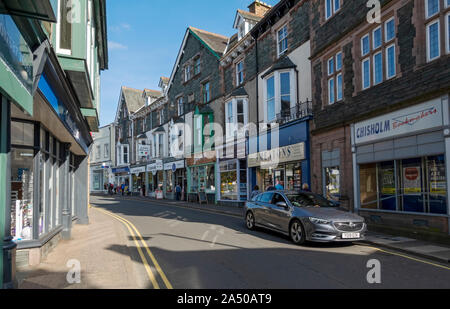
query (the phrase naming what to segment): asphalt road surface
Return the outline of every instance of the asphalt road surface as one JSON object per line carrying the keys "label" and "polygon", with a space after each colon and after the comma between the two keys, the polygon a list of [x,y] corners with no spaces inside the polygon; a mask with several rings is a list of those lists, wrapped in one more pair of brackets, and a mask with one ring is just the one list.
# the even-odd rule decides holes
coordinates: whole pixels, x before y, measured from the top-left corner
{"label": "asphalt road surface", "polygon": [[[91,205],[101,211],[105,210],[122,218],[124,225],[134,226],[138,231],[131,229],[136,238],[142,235],[143,242],[132,242],[133,236],[130,231],[130,247],[128,251],[121,248],[111,248],[123,252],[129,252],[134,260],[140,263],[141,267],[137,272],[139,276],[147,277],[149,288],[154,287],[154,280],[162,288],[172,287],[176,289],[351,289],[359,288],[368,289],[426,288],[433,289],[450,288],[450,266],[391,252],[381,251],[376,248],[360,244],[308,244],[304,246],[296,246],[285,236],[259,229],[255,231],[247,230],[243,219],[231,216],[172,206],[155,201],[141,201],[133,199],[117,199],[105,197],[91,197]],[[379,261],[379,268],[375,266],[368,267],[368,262]],[[368,283],[368,272],[370,277],[382,283]],[[154,276],[153,283],[149,275],[149,269]],[[137,243],[146,245],[139,250]],[[148,261],[148,265],[143,261],[142,256]]]}

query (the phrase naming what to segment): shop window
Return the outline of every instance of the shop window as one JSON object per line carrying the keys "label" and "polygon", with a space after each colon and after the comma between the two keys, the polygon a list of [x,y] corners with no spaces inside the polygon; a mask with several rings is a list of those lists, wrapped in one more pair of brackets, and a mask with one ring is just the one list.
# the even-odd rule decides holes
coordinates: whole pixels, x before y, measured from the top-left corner
{"label": "shop window", "polygon": [[13,145],[24,146],[34,146],[34,124],[32,123],[20,122],[15,121],[11,121],[11,144]]}
{"label": "shop window", "polygon": [[302,173],[301,164],[289,164],[291,165],[286,165],[286,190],[293,190],[298,191],[302,189]]}
{"label": "shop window", "polygon": [[170,170],[168,170],[166,176],[166,193],[172,193],[174,188],[173,181],[173,172]]}
{"label": "shop window", "polygon": [[377,177],[376,175],[377,171],[376,164],[368,164],[360,166],[360,197],[361,207],[365,209],[378,209],[378,202],[377,197],[378,193],[377,188]]}
{"label": "shop window", "polygon": [[340,197],[340,171],[339,167],[328,167],[326,168],[325,169],[325,194],[327,199],[330,200],[339,201]]}
{"label": "shop window", "polygon": [[362,165],[360,165],[360,184],[361,208],[366,209],[376,209],[394,211],[418,213],[447,214],[447,186],[445,157],[442,155],[423,158],[417,158]]}
{"label": "shop window", "polygon": [[34,189],[34,150],[17,149],[13,148],[11,152],[11,234],[15,241],[32,240],[33,238],[33,210],[34,200],[33,195]]}
{"label": "shop window", "polygon": [[221,199],[226,200],[237,200],[238,192],[238,181],[237,176],[236,161],[229,162],[224,162],[220,164],[220,171],[221,195]]}

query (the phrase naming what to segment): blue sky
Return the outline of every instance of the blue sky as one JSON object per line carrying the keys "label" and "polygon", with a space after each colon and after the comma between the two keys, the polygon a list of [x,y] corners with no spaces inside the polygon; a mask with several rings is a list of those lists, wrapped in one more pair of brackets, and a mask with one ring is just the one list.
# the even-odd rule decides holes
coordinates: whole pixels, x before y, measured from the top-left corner
{"label": "blue sky", "polygon": [[[160,76],[170,76],[178,52],[187,27],[191,26],[228,36],[234,35],[233,23],[237,8],[245,10],[253,0],[176,0],[168,1],[146,0],[107,0],[107,10],[109,53],[109,70],[102,72],[101,79],[102,84],[101,97],[100,126],[104,126],[114,121],[121,85],[139,89],[149,88],[157,90]],[[267,0],[263,2],[274,6],[279,0]]]}

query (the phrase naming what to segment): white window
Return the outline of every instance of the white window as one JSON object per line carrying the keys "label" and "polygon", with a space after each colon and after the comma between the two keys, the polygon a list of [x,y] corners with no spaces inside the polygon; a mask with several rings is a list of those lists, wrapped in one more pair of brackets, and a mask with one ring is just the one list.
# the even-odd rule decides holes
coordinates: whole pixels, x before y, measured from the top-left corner
{"label": "white window", "polygon": [[392,18],[385,22],[385,42],[388,42],[392,40],[395,36],[395,20],[396,19]]}
{"label": "white window", "polygon": [[123,145],[123,159],[122,161],[124,165],[125,163],[125,165],[129,163],[129,145]]}
{"label": "white window", "polygon": [[341,7],[341,3],[339,2],[342,0],[325,0],[325,15],[326,19],[328,19],[339,11]]}
{"label": "white window", "polygon": [[334,74],[334,70],[335,66],[334,57],[333,57],[329,59],[328,62],[328,75],[330,75]]}
{"label": "white window", "polygon": [[380,47],[381,47],[382,43],[382,30],[381,26],[374,30],[372,36],[373,34],[373,48],[374,50]]}
{"label": "white window", "polygon": [[267,116],[267,122],[271,122],[275,120],[276,116],[275,111],[275,76],[272,76],[267,80],[266,85],[267,85],[266,90],[267,88],[266,96]]}
{"label": "white window", "polygon": [[101,148],[100,146],[96,146],[96,160],[99,160],[101,156]]}
{"label": "white window", "polygon": [[274,122],[277,118],[277,114],[282,114],[288,116],[294,106],[295,108],[296,98],[296,83],[294,78],[295,76],[294,70],[289,70],[287,71],[277,71],[270,76],[265,78],[264,87],[264,101],[266,105],[264,110],[266,123]]}
{"label": "white window", "polygon": [[72,21],[68,19],[72,16],[72,0],[58,0],[58,23],[56,26],[56,40],[57,52],[63,54],[67,55],[71,55],[72,43]]}
{"label": "white window", "polygon": [[187,65],[185,68],[185,81],[189,81],[191,78],[191,69],[190,65]]}
{"label": "white window", "polygon": [[243,64],[243,60],[236,65],[236,82],[237,86],[241,85],[243,83],[244,79]]}
{"label": "white window", "polygon": [[370,58],[368,58],[362,61],[362,85],[363,89],[365,89],[369,88],[371,84],[370,73]]}
{"label": "white window", "polygon": [[184,106],[183,97],[179,97],[181,98],[178,98],[178,104],[177,102],[178,108],[178,116],[180,116],[184,114]]}
{"label": "white window", "polygon": [[246,126],[248,122],[248,102],[246,98],[234,98],[226,104],[225,116],[226,120],[226,134],[227,140],[234,139],[234,137],[242,138],[245,137],[245,130],[241,129]]}
{"label": "white window", "polygon": [[334,103],[335,103],[335,95],[334,97],[335,90],[334,92],[335,87],[334,78],[330,78],[328,82],[328,91],[329,103],[330,105]]}
{"label": "white window", "polygon": [[277,34],[278,40],[278,56],[282,55],[283,54],[287,51],[288,47],[288,38],[287,25],[286,25],[280,29]]}
{"label": "white window", "polygon": [[343,88],[342,65],[342,52],[339,52],[334,56],[327,60],[328,72],[328,104],[330,105],[343,99]]}
{"label": "white window", "polygon": [[386,76],[388,80],[396,75],[396,62],[395,45],[393,44],[386,48],[386,64],[387,62],[386,69]]}
{"label": "white window", "polygon": [[429,18],[435,15],[439,12],[439,1],[441,0],[425,0],[425,10],[426,18]]}
{"label": "white window", "polygon": [[104,157],[105,159],[109,158],[109,144],[105,144],[104,147]]}
{"label": "white window", "polygon": [[369,34],[368,34],[362,38],[361,41],[361,52],[362,56],[363,56],[367,55],[370,51],[370,41]]}
{"label": "white window", "polygon": [[439,20],[437,20],[427,25],[426,29],[427,37],[427,61],[431,61],[439,57],[440,57],[440,24]]}
{"label": "white window", "polygon": [[197,57],[195,61],[194,74],[196,75],[200,73],[201,71],[201,61],[199,56],[198,59]]}
{"label": "white window", "polygon": [[375,85],[380,84],[383,80],[383,67],[382,52],[377,52],[373,57],[373,72],[374,78],[373,76],[374,84]]}
{"label": "white window", "polygon": [[157,156],[161,158],[162,157],[164,156],[164,134],[160,133],[162,134],[158,134],[158,151]]}
{"label": "white window", "polygon": [[337,97],[336,101],[341,101],[343,98],[343,85],[342,74],[338,74],[336,80],[336,84],[337,90],[336,99]]}

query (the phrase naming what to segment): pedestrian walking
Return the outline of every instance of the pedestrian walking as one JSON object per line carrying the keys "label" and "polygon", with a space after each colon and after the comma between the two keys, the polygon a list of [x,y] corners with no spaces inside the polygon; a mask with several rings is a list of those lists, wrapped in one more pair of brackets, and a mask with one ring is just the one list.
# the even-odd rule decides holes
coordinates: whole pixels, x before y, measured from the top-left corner
{"label": "pedestrian walking", "polygon": [[176,189],[175,187],[176,195],[176,200],[178,201],[182,200],[181,199],[182,188],[180,184],[177,184]]}
{"label": "pedestrian walking", "polygon": [[275,188],[280,191],[284,190],[284,187],[279,180],[277,180]]}

